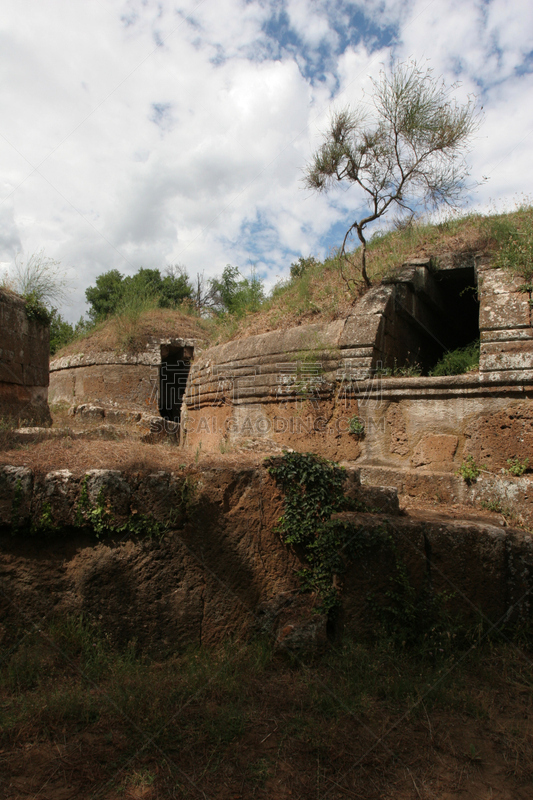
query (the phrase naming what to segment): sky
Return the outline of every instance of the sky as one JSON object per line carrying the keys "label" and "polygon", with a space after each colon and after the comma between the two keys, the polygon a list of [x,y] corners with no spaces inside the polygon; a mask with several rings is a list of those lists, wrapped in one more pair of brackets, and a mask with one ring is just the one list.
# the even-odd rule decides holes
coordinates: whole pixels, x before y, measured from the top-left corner
{"label": "sky", "polygon": [[339,242],[361,208],[361,197],[350,188],[317,195],[303,186],[303,172],[335,110],[365,102],[381,69],[395,60],[415,59],[451,84],[460,103],[475,95],[484,117],[467,159],[473,184],[479,184],[465,198],[465,208],[484,211],[512,209],[533,185],[533,4],[524,0],[372,0],[359,3],[343,0],[76,0],[4,0],[0,25],[1,110],[0,127],[0,273],[37,253],[59,262],[70,284],[69,298],[59,310],[72,322],[85,312],[85,289],[110,268],[131,276],[142,266],[162,270],[173,264],[183,265],[191,275],[219,276],[227,263],[248,275],[253,265],[269,287],[288,275],[291,262],[302,256],[325,257]]}

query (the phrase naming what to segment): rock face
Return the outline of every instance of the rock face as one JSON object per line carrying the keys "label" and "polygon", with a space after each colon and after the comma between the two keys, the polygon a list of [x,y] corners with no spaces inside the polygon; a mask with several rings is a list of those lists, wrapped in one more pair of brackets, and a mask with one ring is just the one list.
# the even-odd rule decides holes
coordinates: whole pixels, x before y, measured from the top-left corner
{"label": "rock face", "polygon": [[49,326],[27,317],[24,299],[0,288],[0,417],[7,417],[29,425],[47,425],[52,423],[47,401],[49,352]]}
{"label": "rock face", "polygon": [[[533,589],[533,538],[527,533],[483,523],[411,518],[398,515],[397,495],[389,489],[366,492],[356,469],[349,472],[347,494],[375,508],[375,513],[345,513],[339,516],[360,545],[346,573],[340,577],[342,612],[333,629],[323,614],[313,613],[318,598],[300,593],[296,571],[303,566],[299,555],[284,545],[275,529],[283,508],[283,498],[264,467],[244,469],[214,469],[206,472],[130,474],[98,469],[81,476],[62,469],[38,476],[26,468],[4,467],[0,470],[0,622],[8,632],[51,615],[81,614],[100,625],[113,642],[123,645],[134,640],[144,650],[160,656],[193,644],[219,642],[230,636],[243,639],[258,632],[270,636],[278,649],[301,653],[315,652],[342,629],[356,637],[376,624],[368,597],[388,590],[400,560],[417,592],[429,582],[435,591],[453,593],[456,608],[469,618],[479,614],[491,624],[505,618],[530,624],[529,592]],[[114,532],[100,531],[98,539],[87,523],[111,518],[115,521]]]}

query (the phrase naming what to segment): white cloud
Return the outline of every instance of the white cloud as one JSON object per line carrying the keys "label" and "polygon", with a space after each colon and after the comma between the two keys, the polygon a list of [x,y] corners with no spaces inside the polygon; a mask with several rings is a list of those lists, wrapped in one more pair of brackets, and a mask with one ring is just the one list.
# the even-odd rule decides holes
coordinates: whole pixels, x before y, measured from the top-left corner
{"label": "white cloud", "polygon": [[[359,5],[338,0],[271,0],[184,0],[178,7],[168,0],[67,1],[5,0],[0,33],[0,68],[3,72],[0,159],[4,184],[0,190],[0,262],[8,262],[20,248],[28,255],[43,248],[46,254],[73,268],[77,283],[69,318],[77,318],[83,309],[84,289],[103,271],[114,268],[130,274],[140,266],[161,267],[176,260],[209,275],[219,274],[227,262],[245,267],[254,260],[270,281],[301,253],[323,254],[331,227],[356,212],[357,197],[351,191],[328,199],[302,190],[301,170],[325,128],[330,108],[357,101],[390,56],[428,58],[436,73],[463,82],[462,97],[473,91],[481,95],[487,118],[470,160],[475,177],[492,170],[490,182],[478,194],[480,204],[495,196],[509,198],[532,184],[531,140],[524,137],[533,126],[533,112],[526,101],[532,77],[519,71],[532,47],[533,11],[521,0],[463,1],[375,0]],[[370,18],[376,29],[397,26],[393,50],[381,40],[363,41],[340,52],[341,30],[349,34],[349,12],[357,8]],[[273,37],[273,22],[282,7],[303,50],[287,49]],[[310,80],[314,62],[326,69],[325,80]]]}

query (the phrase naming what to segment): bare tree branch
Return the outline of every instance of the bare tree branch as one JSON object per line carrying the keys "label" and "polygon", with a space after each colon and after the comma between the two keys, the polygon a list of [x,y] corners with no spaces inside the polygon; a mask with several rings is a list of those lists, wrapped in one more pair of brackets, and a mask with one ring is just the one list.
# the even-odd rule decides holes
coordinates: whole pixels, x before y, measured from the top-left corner
{"label": "bare tree branch", "polygon": [[334,113],[324,139],[305,171],[304,182],[307,188],[326,193],[337,183],[347,181],[361,189],[368,204],[367,209],[348,229],[340,249],[341,276],[350,288],[350,282],[341,270],[348,240],[355,232],[361,244],[361,274],[366,286],[371,285],[366,266],[367,241],[364,232],[366,226],[383,216],[393,205],[413,215],[416,207],[435,208],[443,204],[455,207],[467,187],[468,170],[465,158],[472,137],[479,127],[481,119],[473,98],[461,105],[451,96],[455,86],[448,88],[442,78],[435,79],[430,68],[422,69],[413,61],[397,63],[390,73],[382,71],[378,80],[373,81],[373,111],[371,115],[347,108]]}

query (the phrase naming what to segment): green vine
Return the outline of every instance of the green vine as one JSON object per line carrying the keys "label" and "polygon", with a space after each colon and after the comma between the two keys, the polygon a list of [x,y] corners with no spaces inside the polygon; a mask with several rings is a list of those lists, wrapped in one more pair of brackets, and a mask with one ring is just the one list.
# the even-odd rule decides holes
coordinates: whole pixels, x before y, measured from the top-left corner
{"label": "green vine", "polygon": [[169,524],[158,522],[154,517],[138,513],[134,509],[124,523],[118,523],[112,513],[110,500],[105,498],[103,490],[100,491],[94,503],[90,501],[87,484],[88,476],[84,477],[76,511],[75,522],[77,527],[89,527],[97,538],[106,535],[120,535],[129,534],[143,536],[150,538],[161,538],[167,531]]}
{"label": "green vine", "polygon": [[42,508],[41,515],[37,520],[33,520],[31,526],[31,534],[48,533],[52,533],[56,531],[57,527],[54,522],[51,505],[49,502],[44,502]]}
{"label": "green vine", "polygon": [[305,592],[316,592],[321,601],[317,611],[328,612],[340,604],[339,589],[337,577],[344,572],[351,553],[351,548],[347,546],[354,533],[350,525],[331,519],[331,515],[345,507],[345,500],[343,487],[346,476],[345,470],[334,463],[313,454],[294,453],[286,453],[281,457],[267,459],[266,463],[269,473],[285,493],[285,512],[279,521],[277,529],[286,544],[292,546],[304,556],[306,565],[297,573],[301,583],[301,590]]}
{"label": "green vine", "polygon": [[462,631],[460,624],[448,611],[448,603],[454,597],[453,593],[434,591],[427,575],[418,590],[413,584],[404,561],[400,556],[392,533],[385,530],[384,544],[393,561],[392,574],[388,577],[387,588],[381,594],[379,599],[372,593],[367,598],[369,606],[386,637],[397,647],[402,649],[417,647],[422,654],[437,658],[448,650]]}

